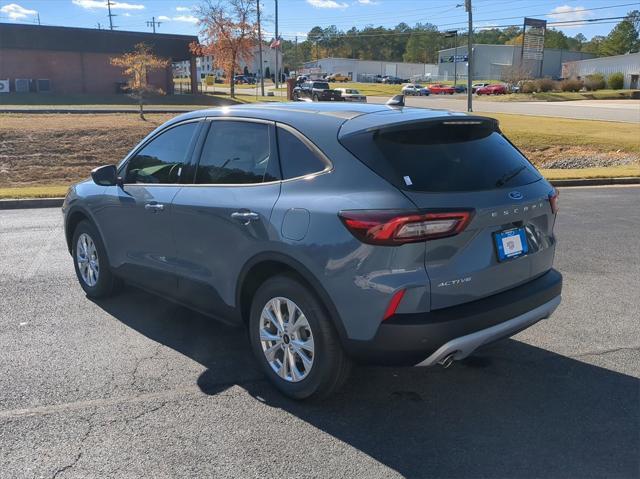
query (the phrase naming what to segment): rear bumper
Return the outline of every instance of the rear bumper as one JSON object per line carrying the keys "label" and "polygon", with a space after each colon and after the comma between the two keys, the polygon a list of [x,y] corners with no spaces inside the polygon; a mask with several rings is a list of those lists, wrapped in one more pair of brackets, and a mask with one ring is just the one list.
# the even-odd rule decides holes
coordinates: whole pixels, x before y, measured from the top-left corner
{"label": "rear bumper", "polygon": [[479,347],[502,338],[508,337],[550,316],[560,303],[563,276],[557,271],[552,269],[538,278],[517,287],[489,297],[453,307],[436,310],[427,313],[395,315],[382,323],[373,339],[368,341],[347,340],[345,346],[349,354],[358,361],[369,363],[391,365],[413,365],[428,366],[436,364],[453,353],[455,359],[462,359]]}

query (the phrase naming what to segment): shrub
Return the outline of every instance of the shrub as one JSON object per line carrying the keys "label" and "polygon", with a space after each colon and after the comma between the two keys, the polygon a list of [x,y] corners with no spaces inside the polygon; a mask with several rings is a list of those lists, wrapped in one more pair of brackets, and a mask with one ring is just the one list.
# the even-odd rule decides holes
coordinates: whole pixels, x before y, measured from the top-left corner
{"label": "shrub", "polygon": [[623,73],[619,72],[618,72],[611,74],[608,79],[608,83],[609,87],[610,88],[615,90],[622,89],[624,85],[624,77]]}
{"label": "shrub", "polygon": [[596,73],[586,76],[584,83],[585,88],[590,91],[594,91],[605,88],[605,84],[606,85],[604,76],[600,73]]}
{"label": "shrub", "polygon": [[583,81],[576,78],[569,78],[571,79],[566,79],[562,81],[560,85],[560,89],[565,92],[576,92],[580,91],[583,87]]}
{"label": "shrub", "polygon": [[536,81],[537,91],[540,92],[548,92],[553,90],[555,85],[553,80],[549,78],[541,78],[543,79],[539,79]]}
{"label": "shrub", "polygon": [[521,88],[521,92],[524,93],[532,93],[536,91],[537,90],[535,82],[531,81],[527,81],[522,83]]}

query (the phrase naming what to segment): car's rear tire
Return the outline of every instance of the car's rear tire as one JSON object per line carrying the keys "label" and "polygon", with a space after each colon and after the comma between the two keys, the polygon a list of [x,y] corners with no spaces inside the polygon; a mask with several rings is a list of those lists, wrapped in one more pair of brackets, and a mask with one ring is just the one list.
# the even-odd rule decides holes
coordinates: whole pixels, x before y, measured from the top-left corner
{"label": "car's rear tire", "polygon": [[259,287],[253,298],[251,309],[249,329],[252,348],[257,359],[268,378],[283,394],[294,399],[321,398],[329,395],[341,387],[348,376],[351,366],[351,362],[342,349],[338,335],[325,309],[313,293],[299,281],[288,276],[277,276],[269,279]]}
{"label": "car's rear tire", "polygon": [[95,226],[87,220],[83,220],[75,228],[72,239],[72,254],[76,275],[81,286],[87,295],[92,298],[103,298],[112,295],[117,289],[120,283],[118,279],[112,274],[103,242]]}

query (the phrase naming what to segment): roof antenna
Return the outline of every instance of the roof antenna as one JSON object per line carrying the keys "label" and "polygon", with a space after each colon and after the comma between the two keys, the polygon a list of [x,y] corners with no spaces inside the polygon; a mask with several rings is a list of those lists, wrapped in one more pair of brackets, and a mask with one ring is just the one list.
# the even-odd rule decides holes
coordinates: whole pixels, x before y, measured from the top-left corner
{"label": "roof antenna", "polygon": [[389,99],[386,103],[387,106],[404,107],[405,105],[405,96],[402,94],[398,94]]}

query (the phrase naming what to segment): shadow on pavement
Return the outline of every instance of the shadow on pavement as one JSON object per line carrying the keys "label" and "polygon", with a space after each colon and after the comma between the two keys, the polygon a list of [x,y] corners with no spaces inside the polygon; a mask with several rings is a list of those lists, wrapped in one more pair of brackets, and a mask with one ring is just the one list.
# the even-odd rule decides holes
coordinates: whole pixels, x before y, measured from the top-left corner
{"label": "shadow on pavement", "polygon": [[213,320],[132,288],[113,298],[96,304],[123,323],[151,339],[187,356],[207,367],[207,371],[194,380],[205,394],[213,395],[237,384],[266,405],[287,411],[406,476],[454,477],[638,477],[640,469],[640,381],[632,377],[549,352],[514,340],[503,341],[446,370],[414,368],[355,368],[351,379],[342,391],[321,403],[298,403],[284,398],[264,379],[253,359],[244,330],[227,327]]}

